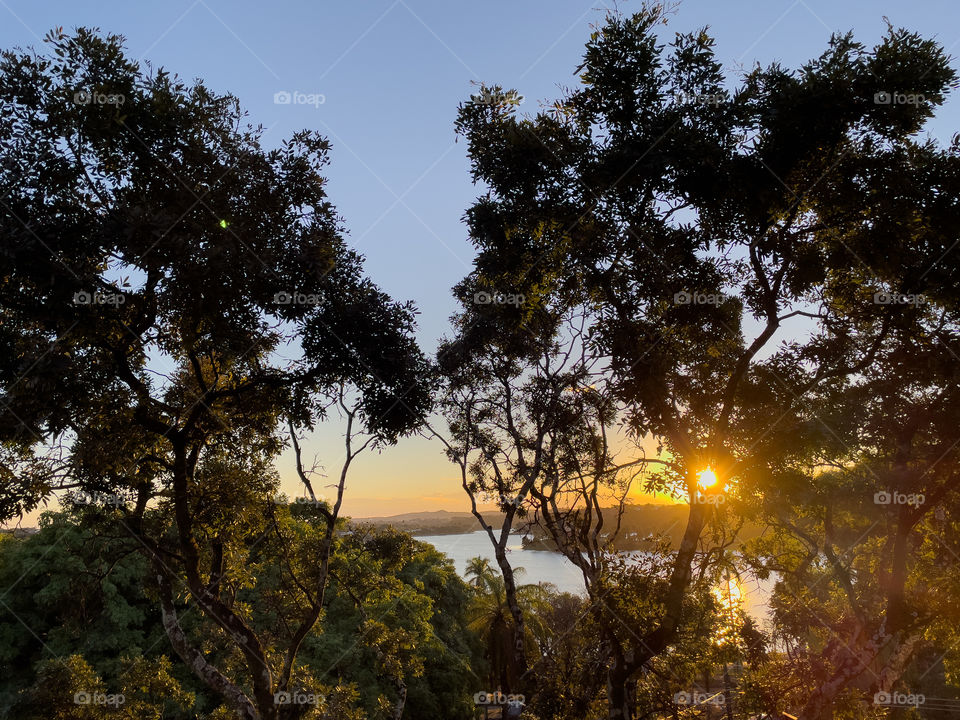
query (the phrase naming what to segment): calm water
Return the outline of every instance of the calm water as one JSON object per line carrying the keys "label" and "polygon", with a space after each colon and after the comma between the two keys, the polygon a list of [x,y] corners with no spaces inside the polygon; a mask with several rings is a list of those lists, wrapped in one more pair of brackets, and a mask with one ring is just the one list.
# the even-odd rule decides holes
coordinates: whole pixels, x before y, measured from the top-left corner
{"label": "calm water", "polygon": [[[518,565],[524,569],[523,573],[515,573],[518,583],[552,583],[561,591],[579,594],[584,594],[584,584],[582,575],[579,570],[559,553],[548,551],[523,549],[519,537],[511,537],[508,543],[508,558],[515,569]],[[417,536],[417,539],[431,544],[454,561],[458,573],[463,576],[468,560],[480,556],[488,559],[493,567],[498,568],[489,536],[482,529],[471,533],[440,535]]]}
{"label": "calm water", "polygon": [[[517,580],[521,583],[552,583],[558,590],[582,595],[585,591],[582,575],[576,567],[557,552],[523,549],[518,536],[508,542],[508,556],[512,566],[524,568],[524,573],[518,575]],[[493,567],[497,566],[489,538],[484,531],[480,530],[471,533],[417,536],[419,540],[430,543],[453,560],[458,573],[463,577],[468,560],[477,556],[487,558]],[[758,621],[765,625],[769,609],[767,604],[774,581],[762,582],[754,578],[745,578],[742,589],[746,611]]]}

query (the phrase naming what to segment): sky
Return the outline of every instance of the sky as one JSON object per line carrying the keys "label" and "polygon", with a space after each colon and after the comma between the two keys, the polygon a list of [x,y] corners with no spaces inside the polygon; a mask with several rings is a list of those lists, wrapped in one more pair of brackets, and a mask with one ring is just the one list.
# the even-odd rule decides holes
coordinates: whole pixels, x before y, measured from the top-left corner
{"label": "sky", "polygon": [[[420,311],[419,340],[431,354],[456,308],[449,289],[469,272],[473,253],[460,218],[482,189],[472,185],[463,141],[457,143],[453,126],[457,108],[482,82],[516,89],[525,99],[519,111],[532,112],[576,83],[575,71],[593,24],[601,23],[613,0],[343,0],[250,2],[246,0],[86,1],[0,0],[0,48],[41,46],[44,33],[54,28],[95,27],[124,36],[129,54],[189,79],[200,78],[213,90],[237,95],[253,123],[264,125],[263,145],[272,147],[302,128],[318,130],[333,142],[327,189],[349,232],[348,241],[365,256],[367,273],[396,299],[415,301]],[[684,0],[677,7],[665,32],[686,32],[708,26],[716,41],[717,56],[732,79],[758,62],[794,67],[822,53],[832,32],[854,31],[858,40],[870,46],[879,40],[889,22],[938,39],[952,55],[960,52],[960,4],[953,0]],[[412,437],[381,453],[358,457],[351,471],[343,512],[358,517],[426,510],[469,510],[455,467],[444,458],[439,442]],[[343,460],[342,427],[327,427],[307,439],[304,449],[334,476]],[[960,101],[953,97],[930,125],[931,135],[945,142],[956,130]],[[292,496],[300,495],[288,454],[279,460],[284,490]],[[639,2],[619,2],[622,12],[639,10]]]}

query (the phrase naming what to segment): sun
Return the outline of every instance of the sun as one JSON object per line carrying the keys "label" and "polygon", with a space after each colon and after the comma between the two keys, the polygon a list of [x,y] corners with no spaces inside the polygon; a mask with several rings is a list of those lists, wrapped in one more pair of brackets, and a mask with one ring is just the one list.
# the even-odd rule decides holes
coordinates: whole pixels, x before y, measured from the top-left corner
{"label": "sun", "polygon": [[703,490],[709,489],[718,483],[718,479],[714,471],[709,467],[698,474],[698,487]]}

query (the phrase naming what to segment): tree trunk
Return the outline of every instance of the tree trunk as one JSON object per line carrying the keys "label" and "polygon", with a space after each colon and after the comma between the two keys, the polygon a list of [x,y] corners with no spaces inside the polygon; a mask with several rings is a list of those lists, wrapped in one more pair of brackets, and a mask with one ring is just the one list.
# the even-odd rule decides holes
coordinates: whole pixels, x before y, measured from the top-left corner
{"label": "tree trunk", "polygon": [[[870,666],[875,663],[881,649],[870,642],[866,648],[859,648],[857,656],[849,659],[847,663],[827,681],[816,688],[799,714],[798,720],[829,720],[833,717],[832,706],[837,696]],[[898,637],[893,640],[893,650],[889,657],[876,672],[877,679],[876,690],[889,692],[902,676],[922,637],[917,633],[904,638]]]}
{"label": "tree trunk", "polygon": [[393,720],[401,720],[404,711],[405,703],[407,696],[407,687],[405,683],[402,679],[397,679],[395,683],[398,691],[398,699],[394,706],[392,716]]}
{"label": "tree trunk", "polygon": [[613,660],[607,672],[608,720],[635,720],[634,712],[633,693],[630,688],[631,680],[630,674],[626,669],[624,659],[621,653],[617,652],[613,655]]}
{"label": "tree trunk", "polygon": [[215,667],[208,662],[200,650],[191,645],[179,622],[174,605],[172,589],[169,580],[161,569],[155,567],[155,573],[158,584],[161,605],[162,623],[173,648],[184,662],[205,685],[218,694],[234,709],[242,720],[268,720],[272,715],[264,716],[258,712],[253,703],[239,687],[234,684]]}
{"label": "tree trunk", "polygon": [[513,659],[512,666],[515,673],[511,673],[510,682],[511,687],[502,688],[503,692],[508,693],[524,692],[521,685],[527,672],[527,660],[525,650],[525,624],[523,612],[519,605],[517,598],[517,591],[512,567],[507,559],[505,549],[498,544],[495,548],[495,553],[504,581],[506,601],[513,621],[512,631],[513,651]]}
{"label": "tree trunk", "polygon": [[724,695],[723,699],[727,718],[727,720],[733,720],[733,696],[731,682],[729,672],[728,663],[724,662],[723,669]]}

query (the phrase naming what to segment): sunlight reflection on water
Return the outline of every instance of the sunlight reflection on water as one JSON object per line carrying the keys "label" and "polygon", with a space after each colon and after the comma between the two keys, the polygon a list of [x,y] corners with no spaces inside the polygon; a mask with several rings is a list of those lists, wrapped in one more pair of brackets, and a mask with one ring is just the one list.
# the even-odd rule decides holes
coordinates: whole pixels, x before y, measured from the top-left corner
{"label": "sunlight reflection on water", "polygon": [[[584,594],[584,584],[580,571],[558,552],[523,549],[518,536],[508,544],[512,565],[524,568],[524,573],[517,578],[520,583],[552,583],[558,590],[575,594]],[[483,530],[468,533],[418,536],[419,540],[430,543],[453,560],[458,573],[463,576],[467,563],[471,558],[479,556],[488,559],[495,568],[496,562],[488,536]],[[774,580],[761,581],[754,577],[744,576],[741,585],[746,611],[762,625],[767,625],[768,601]]]}

